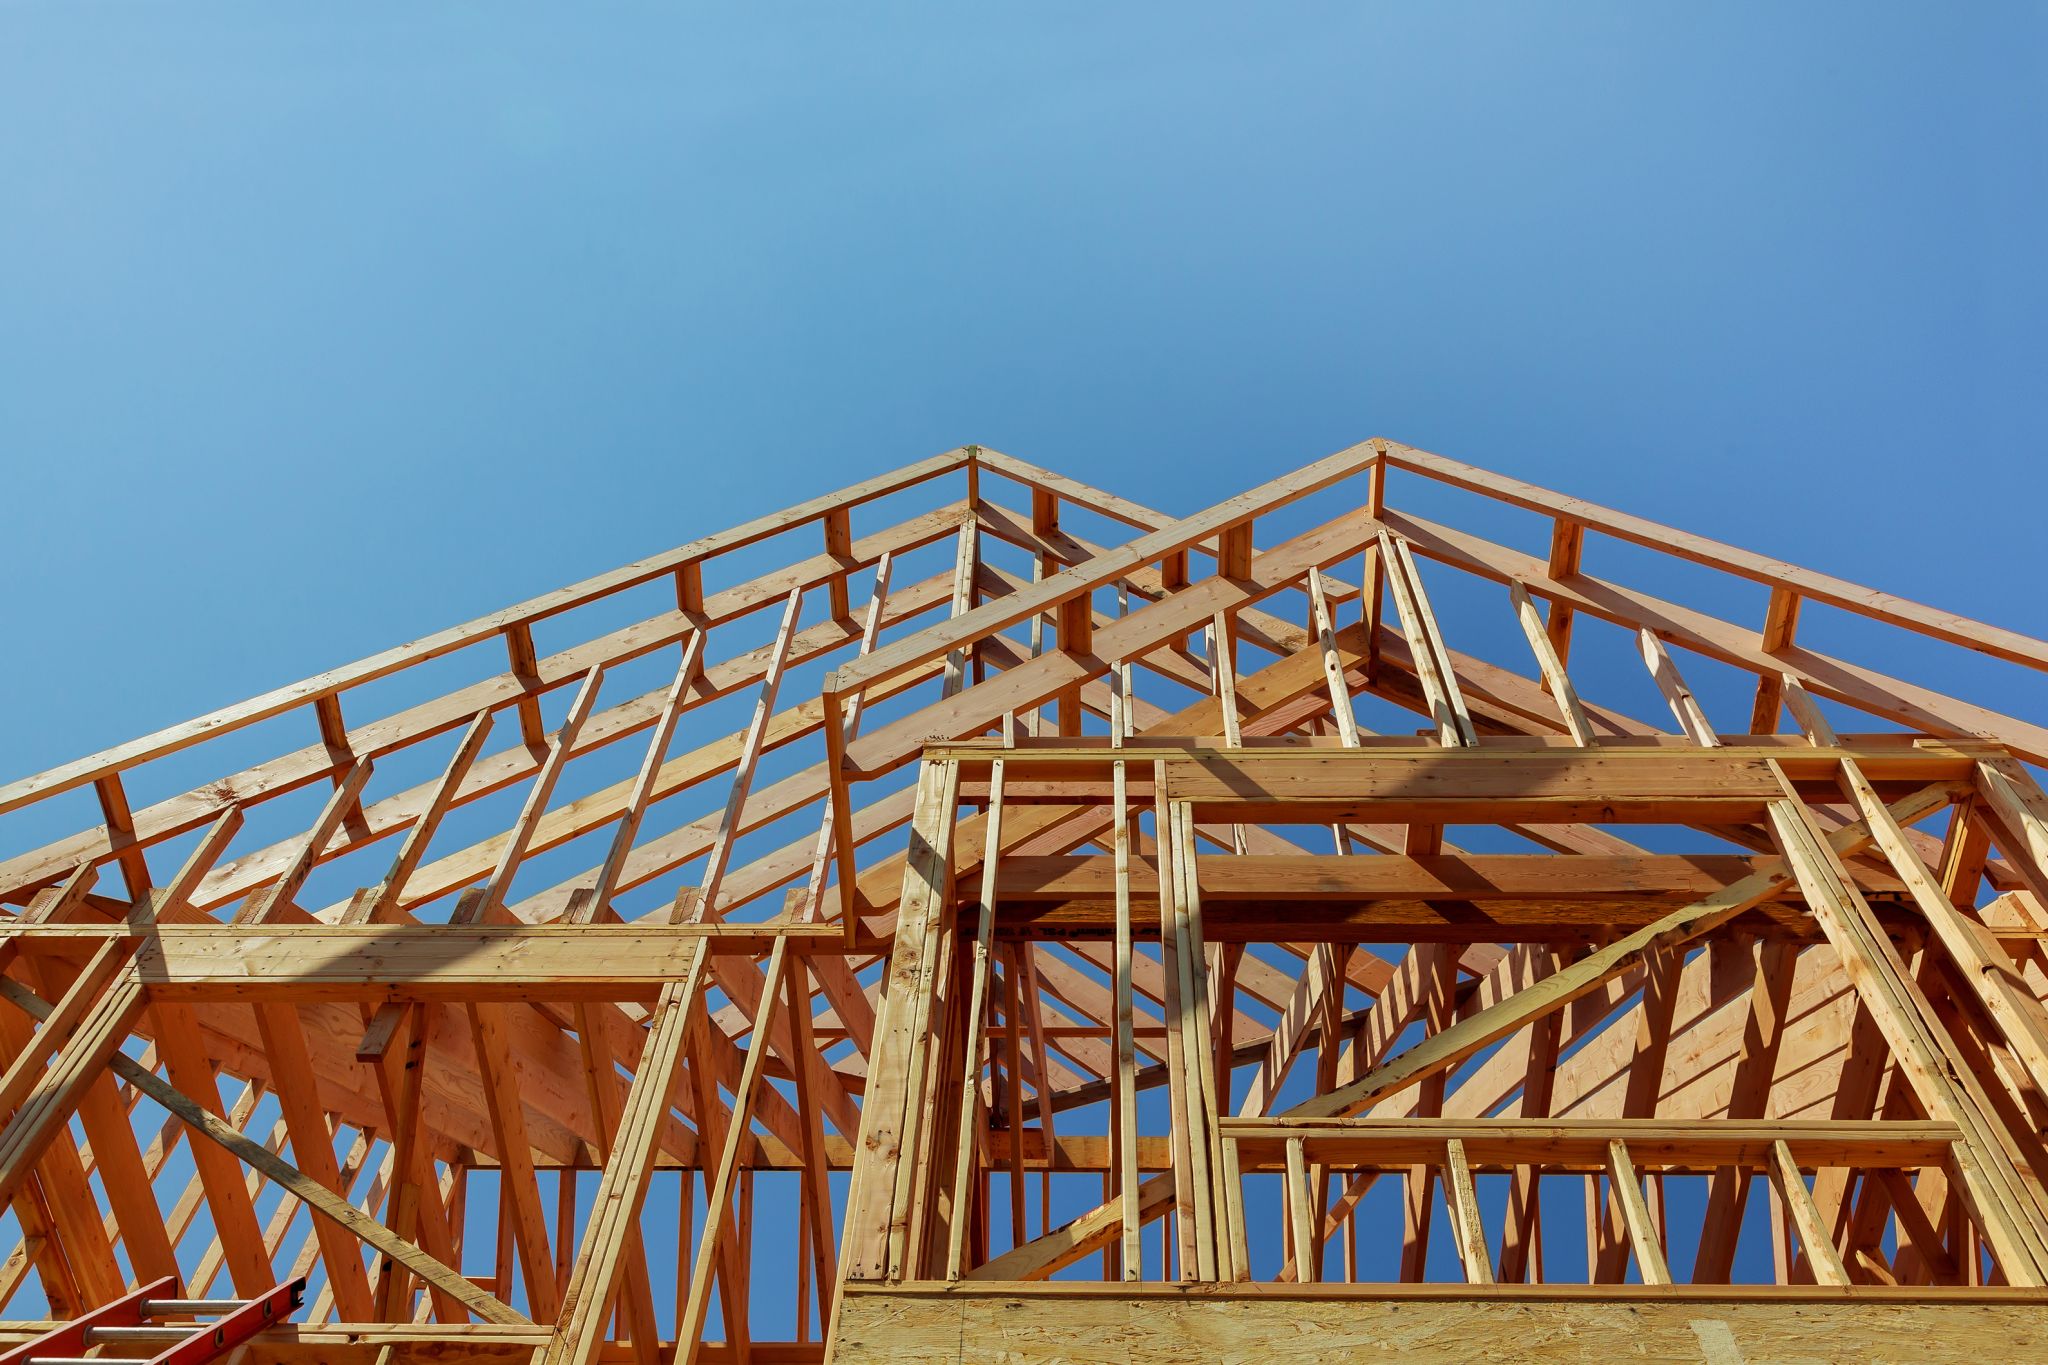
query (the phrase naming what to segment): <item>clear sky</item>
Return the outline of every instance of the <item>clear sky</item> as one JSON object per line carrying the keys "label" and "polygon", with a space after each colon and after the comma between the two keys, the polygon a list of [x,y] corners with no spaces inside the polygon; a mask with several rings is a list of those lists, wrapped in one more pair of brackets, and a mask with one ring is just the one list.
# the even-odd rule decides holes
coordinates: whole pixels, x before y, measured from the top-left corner
{"label": "clear sky", "polygon": [[537,7],[8,5],[0,19],[0,457],[6,466],[0,776],[10,779],[940,449],[975,440],[1183,512],[1365,436],[1380,433],[2032,632],[2048,633],[2034,542],[2044,492],[2048,9],[2037,5],[1625,5],[1530,6]]}
{"label": "clear sky", "polygon": [[[2025,631],[2048,636],[2040,552],[2048,317],[2048,7],[2036,4],[904,6],[44,4],[0,7],[0,641],[0,781],[17,777],[954,445],[978,441],[1181,513],[1365,437],[1382,434]],[[2040,718],[2038,677],[1983,699]]]}

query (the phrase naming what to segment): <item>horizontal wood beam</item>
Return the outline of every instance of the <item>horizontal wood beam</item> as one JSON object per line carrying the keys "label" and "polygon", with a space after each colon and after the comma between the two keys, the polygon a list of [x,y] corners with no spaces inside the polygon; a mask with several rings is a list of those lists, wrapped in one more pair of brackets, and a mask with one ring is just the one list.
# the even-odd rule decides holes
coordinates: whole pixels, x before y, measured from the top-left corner
{"label": "horizontal wood beam", "polygon": [[916,1360],[946,1365],[984,1359],[983,1345],[996,1341],[1013,1358],[1155,1361],[1369,1358],[1394,1352],[1422,1361],[1461,1361],[1507,1356],[1519,1361],[1568,1363],[1639,1358],[1676,1361],[1909,1360],[1935,1365],[1980,1365],[1988,1354],[2039,1341],[2040,1297],[2017,1290],[1863,1286],[1724,1286],[1385,1284],[1092,1284],[1061,1280],[1046,1283],[990,1282],[847,1286],[838,1321],[833,1359],[847,1365]]}
{"label": "horizontal wood beam", "polygon": [[[214,925],[163,926],[139,972],[153,999],[314,1002],[344,1000],[506,1001],[653,1000],[666,982],[685,974],[699,942],[716,954],[763,955],[781,938],[796,952],[843,951],[843,937],[836,926],[816,923],[742,924],[675,925],[469,926],[305,925],[271,928]],[[0,942],[17,942],[25,952],[71,954],[124,931],[118,926],[31,926],[0,928]]]}
{"label": "horizontal wood beam", "polygon": [[1236,1142],[1246,1169],[1278,1166],[1288,1140],[1301,1139],[1310,1160],[1338,1168],[1398,1170],[1445,1161],[1445,1143],[1459,1140],[1474,1169],[1505,1170],[1525,1163],[1581,1173],[1605,1170],[1611,1141],[1623,1141],[1635,1166],[1663,1170],[1707,1171],[1722,1166],[1767,1170],[1774,1160],[1774,1143],[1786,1142],[1801,1167],[1909,1168],[1942,1166],[1961,1131],[1952,1124],[1908,1121],[1679,1121],[1652,1119],[1577,1120],[1547,1119],[1361,1119],[1332,1121],[1223,1117],[1220,1135]]}
{"label": "horizontal wood beam", "polygon": [[[1465,901],[1478,903],[1544,900],[1620,901],[1704,896],[1757,871],[1772,860],[1764,856],[1713,854],[1471,854],[1416,856],[1389,854],[1370,856],[1247,854],[1199,854],[1194,858],[1206,911],[1238,901],[1261,902],[1278,898],[1337,907],[1383,900]],[[997,871],[996,902],[1005,907],[1083,903],[1114,894],[1114,858],[1100,854],[1006,856]],[[1861,869],[1858,883],[1882,891],[1902,891],[1899,880],[1875,869]],[[1156,862],[1150,855],[1133,855],[1131,876],[1156,875]],[[1132,886],[1133,902],[1156,901],[1156,886]],[[1779,894],[1796,898],[1796,888],[1784,887]]]}

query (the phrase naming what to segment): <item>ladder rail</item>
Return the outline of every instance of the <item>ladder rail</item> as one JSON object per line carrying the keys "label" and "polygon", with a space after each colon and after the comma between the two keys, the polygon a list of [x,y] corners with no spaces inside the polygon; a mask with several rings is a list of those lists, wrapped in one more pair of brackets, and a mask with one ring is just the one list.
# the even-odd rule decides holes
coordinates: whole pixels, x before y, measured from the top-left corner
{"label": "ladder rail", "polygon": [[264,1329],[282,1321],[304,1303],[308,1277],[301,1276],[279,1285],[265,1294],[243,1302],[213,1323],[199,1325],[191,1334],[152,1358],[147,1365],[203,1365],[231,1351]]}
{"label": "ladder rail", "polygon": [[[247,1300],[180,1299],[176,1277],[165,1276],[1,1354],[0,1365],[101,1365],[85,1351],[102,1343],[170,1340],[163,1350],[150,1358],[145,1365],[205,1365],[227,1354],[303,1305],[308,1281],[303,1275]],[[150,1322],[151,1317],[218,1314],[216,1321],[196,1323]]]}
{"label": "ladder rail", "polygon": [[87,1332],[96,1327],[141,1325],[145,1302],[179,1292],[176,1276],[165,1276],[139,1288],[131,1293],[102,1305],[0,1355],[0,1365],[25,1365],[32,1359],[82,1357],[87,1345]]}

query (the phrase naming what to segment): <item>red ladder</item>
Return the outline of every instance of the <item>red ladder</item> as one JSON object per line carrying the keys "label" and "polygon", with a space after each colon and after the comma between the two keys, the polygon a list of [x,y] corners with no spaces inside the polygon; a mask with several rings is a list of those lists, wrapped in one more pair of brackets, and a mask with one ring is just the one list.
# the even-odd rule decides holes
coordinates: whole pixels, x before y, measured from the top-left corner
{"label": "red ladder", "polygon": [[[148,1360],[147,1365],[207,1365],[303,1305],[307,1279],[301,1276],[256,1298],[245,1300],[190,1300],[173,1297],[179,1290],[177,1277],[166,1276],[0,1355],[0,1365],[104,1365],[84,1354],[92,1346],[123,1340],[160,1340],[166,1326],[191,1329],[188,1334]],[[151,1323],[151,1318],[213,1316],[213,1322],[190,1324]]]}

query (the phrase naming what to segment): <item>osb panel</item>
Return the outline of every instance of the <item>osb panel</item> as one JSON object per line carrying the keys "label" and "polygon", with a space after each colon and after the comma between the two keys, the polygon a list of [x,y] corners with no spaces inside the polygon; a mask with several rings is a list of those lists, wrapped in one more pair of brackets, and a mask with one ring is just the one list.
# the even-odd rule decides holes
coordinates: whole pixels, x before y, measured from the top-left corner
{"label": "osb panel", "polygon": [[1708,1365],[1814,1362],[1971,1362],[2048,1359],[2048,1304],[1770,1303],[1707,1300],[1655,1303],[1389,1301],[1351,1297],[1336,1300],[1079,1297],[857,1292],[842,1304],[836,1360],[843,1362],[1124,1362],[1147,1365],[1187,1362],[1292,1362],[1388,1359],[1425,1362],[1612,1361],[1703,1362]]}

